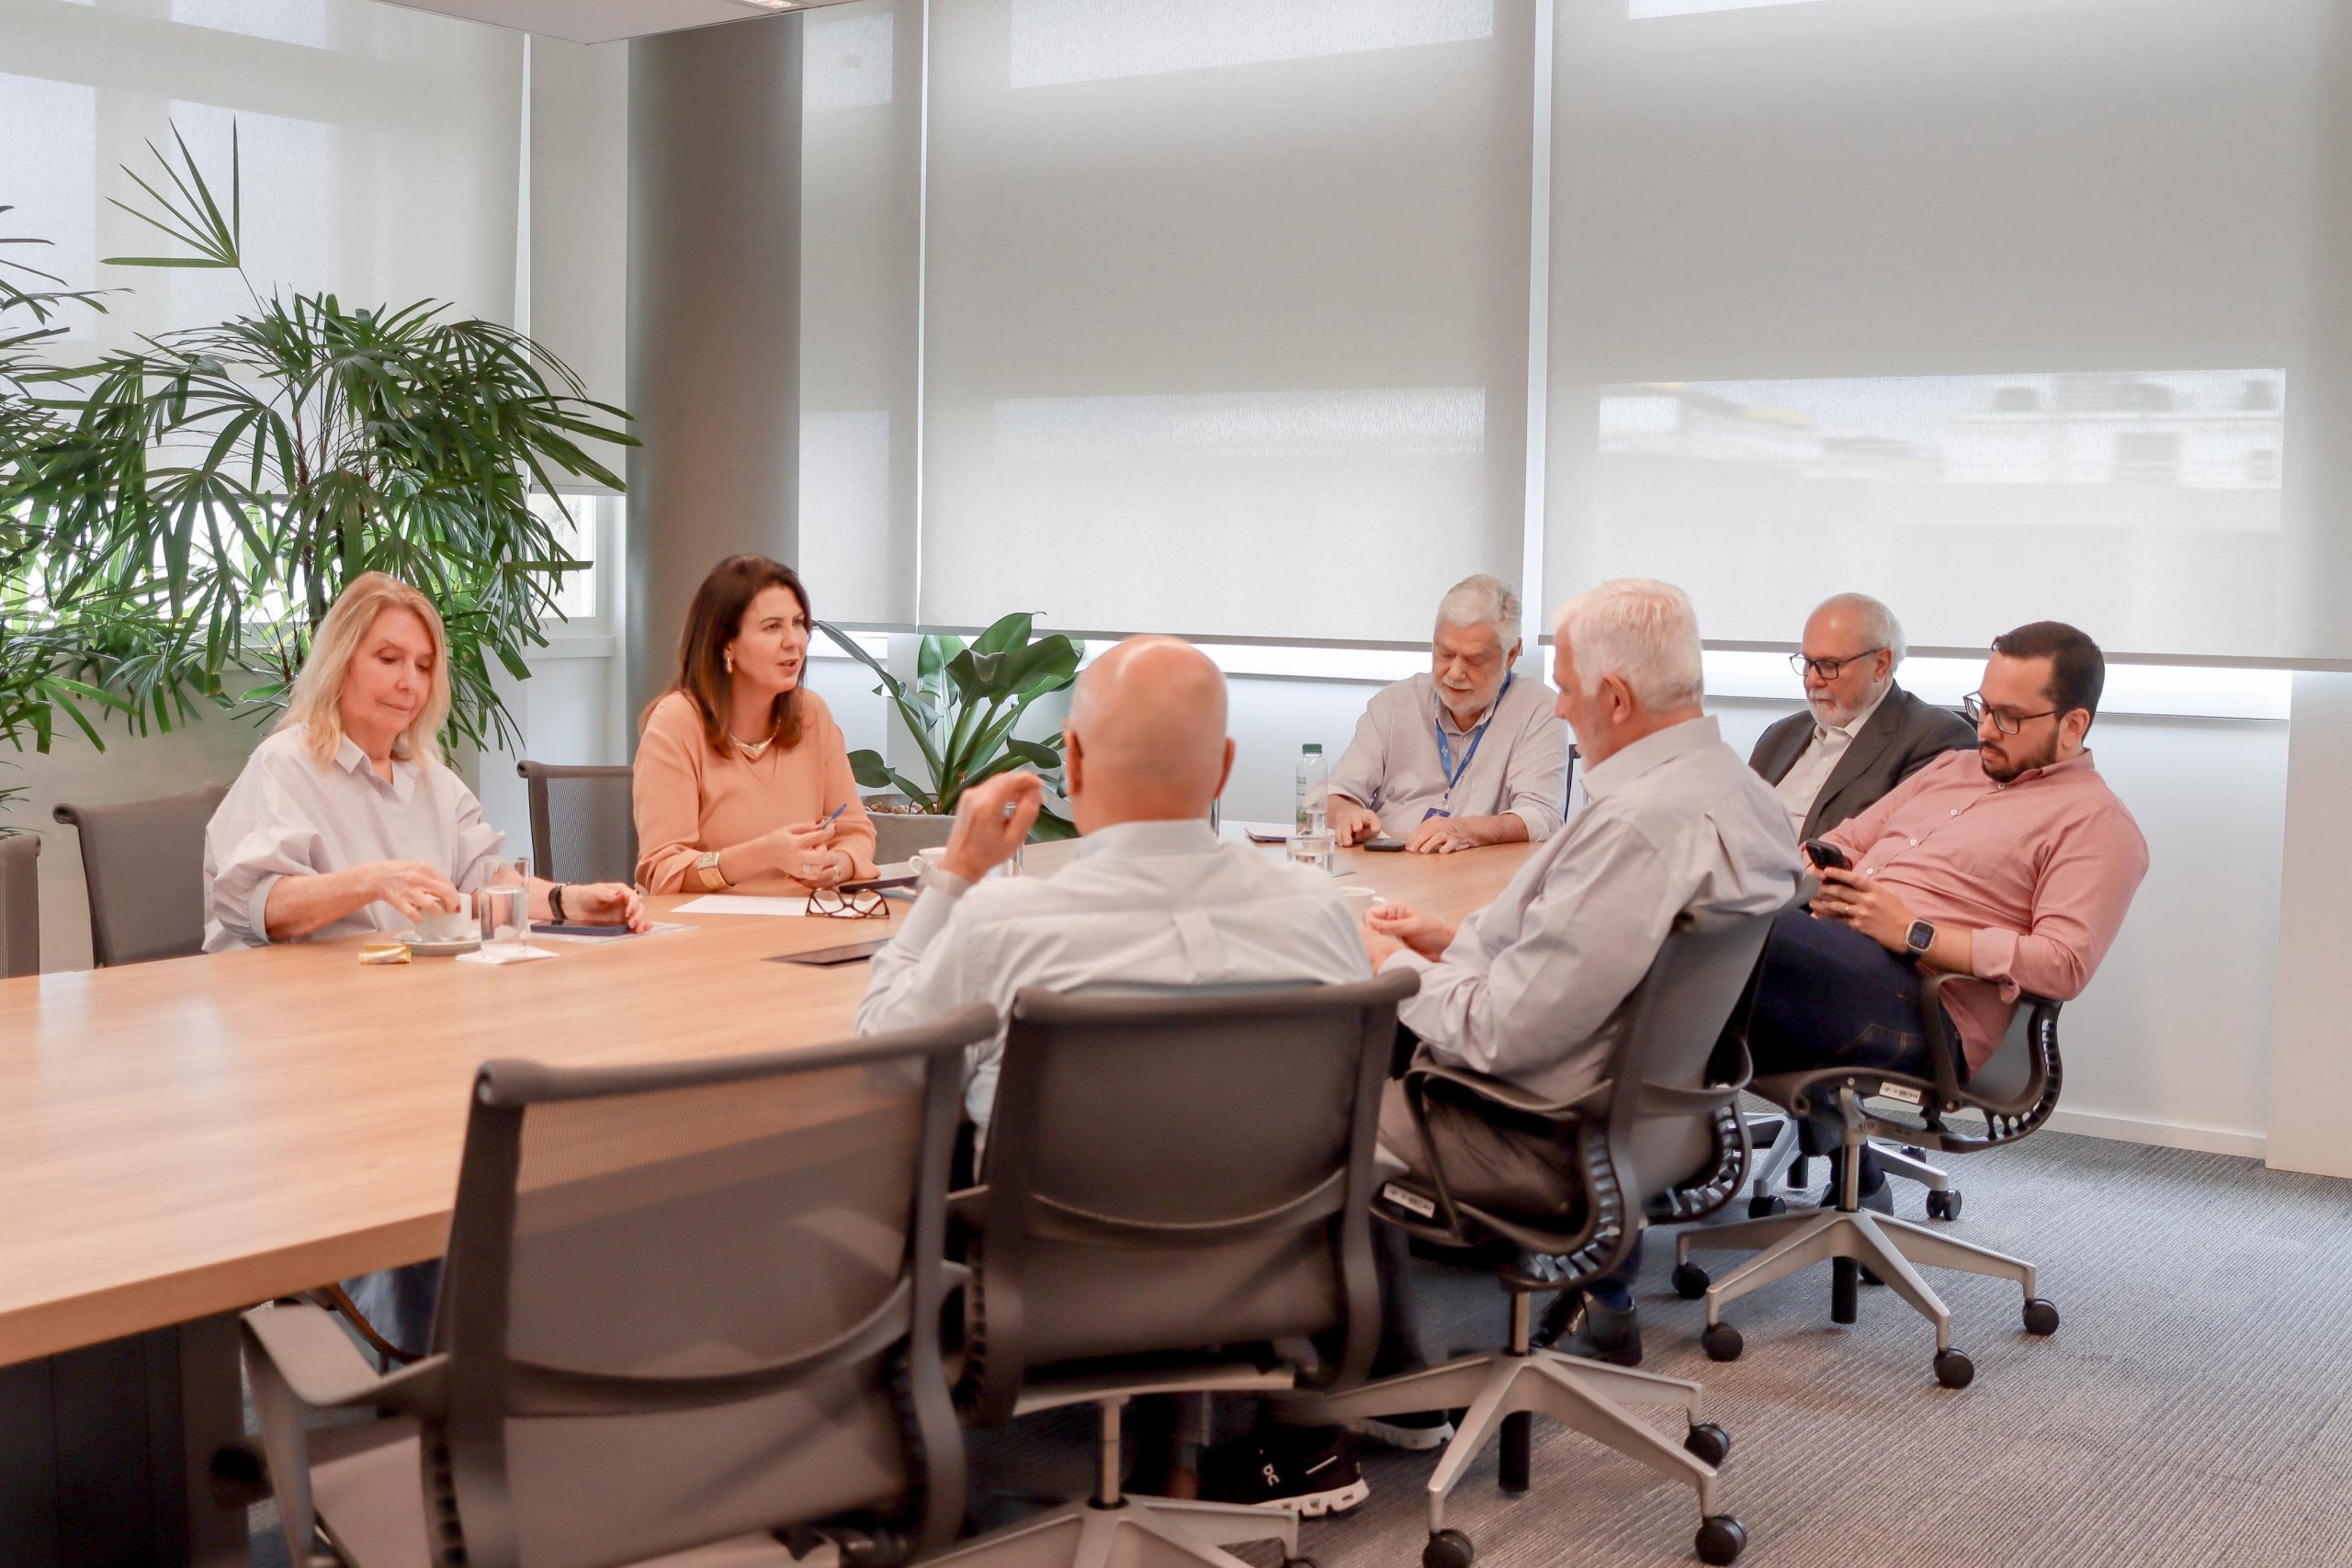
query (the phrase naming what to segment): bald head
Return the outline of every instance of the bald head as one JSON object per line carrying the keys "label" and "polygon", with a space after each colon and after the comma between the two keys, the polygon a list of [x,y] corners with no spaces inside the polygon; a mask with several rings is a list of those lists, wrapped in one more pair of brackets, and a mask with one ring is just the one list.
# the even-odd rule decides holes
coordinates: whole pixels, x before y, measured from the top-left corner
{"label": "bald head", "polygon": [[1069,796],[1081,832],[1125,820],[1202,818],[1223,784],[1232,751],[1226,736],[1227,695],[1223,674],[1207,657],[1179,638],[1138,636],[1124,640],[1091,664],[1077,682],[1067,725]]}

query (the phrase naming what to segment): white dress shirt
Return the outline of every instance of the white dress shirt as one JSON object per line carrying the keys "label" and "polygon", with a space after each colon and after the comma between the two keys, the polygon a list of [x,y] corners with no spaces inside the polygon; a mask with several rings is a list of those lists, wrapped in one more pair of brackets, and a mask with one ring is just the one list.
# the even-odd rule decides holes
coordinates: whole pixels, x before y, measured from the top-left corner
{"label": "white dress shirt", "polygon": [[1825,726],[1816,721],[1808,743],[1773,790],[1784,804],[1795,830],[1801,833],[1807,816],[1838,765],[1851,747],[1852,741],[1894,690],[1892,680],[1868,705],[1843,726]]}
{"label": "white dress shirt", "polygon": [[[854,1026],[861,1036],[915,1026],[977,999],[1006,1012],[1022,988],[1151,990],[1354,981],[1370,976],[1356,924],[1331,877],[1238,845],[1219,843],[1204,821],[1164,820],[1119,823],[1084,837],[1074,859],[1050,877],[997,878],[975,885],[942,876],[921,896],[893,942],[876,955]],[[1001,1035],[969,1052],[966,1104],[972,1121],[985,1129],[992,1106],[1003,1042]]]}
{"label": "white dress shirt", "polygon": [[[205,859],[207,923],[203,951],[213,953],[268,943],[265,912],[269,892],[280,876],[324,874],[382,860],[415,861],[440,870],[458,891],[471,891],[503,846],[504,835],[484,823],[479,800],[456,773],[442,763],[396,759],[390,784],[378,776],[362,750],[345,736],[330,764],[322,767],[308,751],[300,726],[275,732],[255,750],[208,826]],[[378,900],[313,933],[321,937],[405,931],[413,923],[390,905]]]}
{"label": "white dress shirt", "polygon": [[[1377,812],[1385,836],[1406,838],[1442,803],[1454,818],[1515,814],[1525,823],[1529,839],[1540,841],[1557,830],[1565,811],[1567,769],[1566,728],[1555,712],[1553,693],[1537,678],[1516,674],[1498,699],[1474,757],[1469,755],[1475,723],[1465,731],[1438,699],[1433,675],[1425,671],[1381,690],[1369,703],[1351,743],[1329,775],[1329,788]],[[1458,775],[1450,798],[1436,734],[1442,724]]]}
{"label": "white dress shirt", "polygon": [[1669,727],[1626,747],[1585,772],[1588,806],[1523,865],[1496,901],[1466,920],[1437,963],[1406,950],[1389,957],[1383,971],[1406,964],[1421,971],[1420,990],[1400,1007],[1400,1016],[1437,1061],[1489,1073],[1557,1100],[1569,1100],[1598,1084],[1624,1023],[1623,1010],[1682,910],[1769,913],[1789,905],[1798,892],[1802,863],[1786,814],[1767,785],[1721,740],[1715,719],[1702,716]]}

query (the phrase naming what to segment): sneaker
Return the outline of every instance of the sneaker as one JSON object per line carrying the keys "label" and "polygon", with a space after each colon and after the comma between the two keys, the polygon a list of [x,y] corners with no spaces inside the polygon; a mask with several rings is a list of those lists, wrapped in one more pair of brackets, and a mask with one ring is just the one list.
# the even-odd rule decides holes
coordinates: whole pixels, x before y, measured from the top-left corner
{"label": "sneaker", "polygon": [[1201,1495],[1207,1500],[1254,1506],[1276,1506],[1308,1517],[1348,1512],[1369,1497],[1349,1436],[1338,1427],[1304,1427],[1267,1425],[1250,1435],[1212,1448],[1203,1456]]}
{"label": "sneaker", "polygon": [[1637,1310],[1630,1306],[1622,1311],[1606,1306],[1581,1290],[1568,1290],[1556,1296],[1531,1340],[1531,1346],[1588,1359],[1631,1368],[1639,1366],[1643,1357]]}
{"label": "sneaker", "polygon": [[1423,1451],[1441,1448],[1451,1439],[1455,1427],[1446,1411],[1430,1411],[1351,1418],[1343,1424],[1347,1430],[1402,1450]]}

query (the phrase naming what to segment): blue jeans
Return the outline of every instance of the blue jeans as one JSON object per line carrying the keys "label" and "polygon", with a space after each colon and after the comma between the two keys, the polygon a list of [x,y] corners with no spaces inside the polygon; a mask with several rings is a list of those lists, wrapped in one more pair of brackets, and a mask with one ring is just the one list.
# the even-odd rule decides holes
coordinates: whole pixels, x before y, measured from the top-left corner
{"label": "blue jeans", "polygon": [[[1747,1040],[1758,1076],[1844,1066],[1882,1068],[1910,1075],[1933,1076],[1918,1006],[1923,976],[1908,957],[1898,957],[1849,926],[1815,917],[1800,907],[1778,916],[1767,942],[1747,1020]],[[1944,1018],[1947,1038],[1957,1040],[1948,1011]]]}

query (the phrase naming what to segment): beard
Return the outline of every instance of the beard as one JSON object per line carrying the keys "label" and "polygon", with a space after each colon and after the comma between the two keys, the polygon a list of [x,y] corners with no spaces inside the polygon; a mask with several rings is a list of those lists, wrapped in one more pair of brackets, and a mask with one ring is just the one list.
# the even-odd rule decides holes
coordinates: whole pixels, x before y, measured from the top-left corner
{"label": "beard", "polygon": [[2025,772],[2047,766],[2056,760],[2057,738],[2054,728],[2050,736],[2031,751],[2020,751],[2013,747],[2004,749],[1996,755],[1996,749],[1979,744],[1980,761],[1987,777],[1999,784],[2012,782]]}

